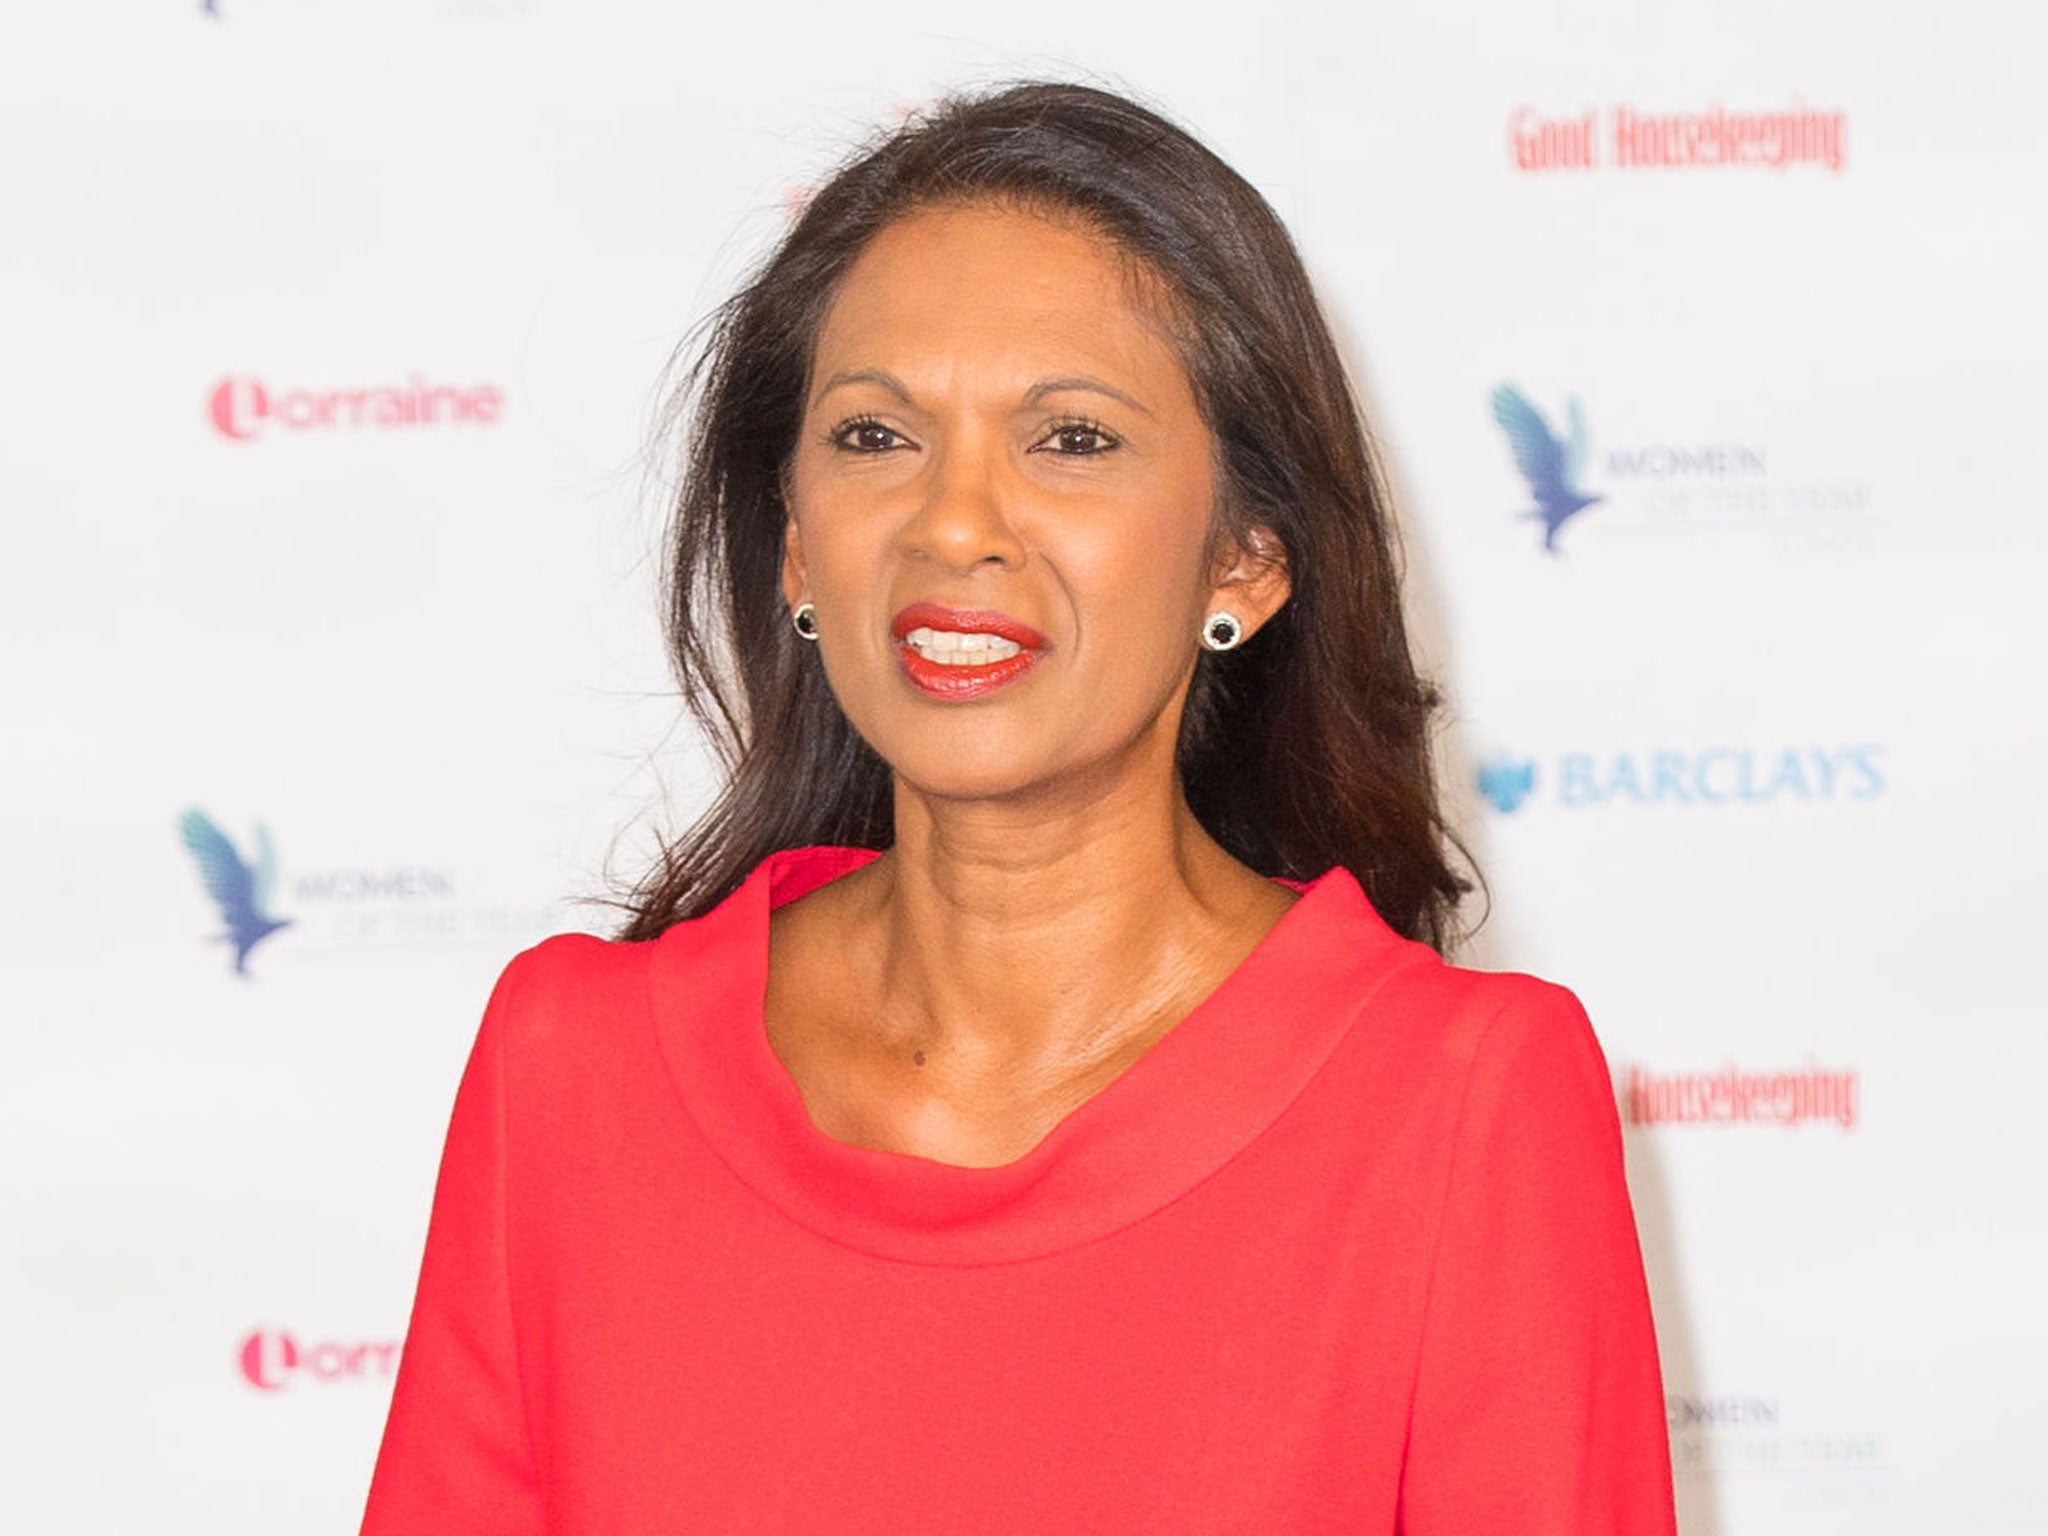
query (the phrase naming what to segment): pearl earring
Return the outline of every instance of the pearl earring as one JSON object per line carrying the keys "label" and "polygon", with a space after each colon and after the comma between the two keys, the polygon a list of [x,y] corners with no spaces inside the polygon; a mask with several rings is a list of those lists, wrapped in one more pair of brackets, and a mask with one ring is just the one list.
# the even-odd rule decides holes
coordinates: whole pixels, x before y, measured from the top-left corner
{"label": "pearl earring", "polygon": [[1219,611],[1208,616],[1204,621],[1201,632],[1201,643],[1209,650],[1219,652],[1231,650],[1239,644],[1244,637],[1244,627],[1237,617],[1226,611]]}

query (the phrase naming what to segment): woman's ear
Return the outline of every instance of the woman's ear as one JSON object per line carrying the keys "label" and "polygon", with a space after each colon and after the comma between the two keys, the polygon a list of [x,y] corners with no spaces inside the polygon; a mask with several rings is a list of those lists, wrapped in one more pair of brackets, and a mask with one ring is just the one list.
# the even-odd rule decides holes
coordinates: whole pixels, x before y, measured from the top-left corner
{"label": "woman's ear", "polygon": [[1209,611],[1228,611],[1241,622],[1247,639],[1277,613],[1292,593],[1284,545],[1270,528],[1257,523],[1227,541],[1218,562]]}
{"label": "woman's ear", "polygon": [[801,541],[794,515],[785,515],[785,550],[781,570],[781,580],[787,603],[792,610],[805,599],[807,588],[807,572],[803,557]]}

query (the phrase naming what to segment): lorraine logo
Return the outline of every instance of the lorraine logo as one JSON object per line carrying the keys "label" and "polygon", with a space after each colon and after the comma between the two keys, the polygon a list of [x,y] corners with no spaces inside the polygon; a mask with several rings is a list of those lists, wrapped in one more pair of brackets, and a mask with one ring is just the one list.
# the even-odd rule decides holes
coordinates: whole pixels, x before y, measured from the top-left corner
{"label": "lorraine logo", "polygon": [[399,1341],[323,1342],[305,1344],[287,1330],[258,1329],[243,1339],[237,1357],[240,1373],[248,1384],[264,1392],[279,1392],[295,1380],[310,1380],[326,1383],[392,1376],[401,1346]]}
{"label": "lorraine logo", "polygon": [[293,920],[271,916],[268,908],[276,877],[276,860],[266,827],[256,827],[256,862],[250,865],[216,824],[199,809],[186,811],[177,824],[181,839],[196,862],[203,885],[221,913],[226,929],[213,937],[232,946],[234,973],[247,977],[246,961],[254,946]]}
{"label": "lorraine logo", "polygon": [[1478,765],[1476,777],[1477,787],[1481,795],[1503,814],[1514,813],[1534,791],[1536,780],[1536,765],[1534,761],[1497,754]]}
{"label": "lorraine logo", "polygon": [[1491,399],[1493,417],[1507,436],[1516,467],[1527,483],[1535,504],[1520,514],[1543,523],[1542,549],[1553,556],[1560,554],[1556,540],[1566,521],[1607,498],[1601,494],[1587,494],[1580,485],[1588,449],[1588,435],[1582,410],[1576,398],[1566,400],[1567,438],[1560,439],[1539,412],[1513,384],[1503,383],[1494,390]]}
{"label": "lorraine logo", "polygon": [[293,386],[278,389],[253,376],[229,375],[219,379],[207,398],[207,415],[219,435],[238,442],[251,441],[275,429],[290,433],[328,431],[487,427],[497,424],[505,403],[503,391],[490,383],[467,387],[432,383],[419,373],[410,373],[404,382],[377,387],[322,388]]}

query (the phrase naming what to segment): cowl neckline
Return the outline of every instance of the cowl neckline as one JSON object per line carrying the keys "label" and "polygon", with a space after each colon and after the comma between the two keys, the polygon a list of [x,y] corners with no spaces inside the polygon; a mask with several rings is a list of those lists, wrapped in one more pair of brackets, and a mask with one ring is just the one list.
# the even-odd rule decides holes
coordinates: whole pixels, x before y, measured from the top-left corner
{"label": "cowl neckline", "polygon": [[817,846],[775,853],[711,913],[672,927],[653,944],[649,977],[654,1024],[681,1103],[712,1149],[741,1182],[808,1231],[879,1258],[944,1266],[994,1265],[1042,1257],[1104,1237],[1159,1210],[1211,1176],[1273,1124],[1307,1085],[1388,974],[1434,954],[1394,933],[1375,913],[1354,877],[1341,867],[1295,887],[1302,895],[1220,985],[1124,1071],[1072,1110],[1028,1153],[1000,1167],[968,1167],[837,1141],[812,1124],[798,1088],[769,1043],[764,1019],[771,910],[871,861],[874,850]]}

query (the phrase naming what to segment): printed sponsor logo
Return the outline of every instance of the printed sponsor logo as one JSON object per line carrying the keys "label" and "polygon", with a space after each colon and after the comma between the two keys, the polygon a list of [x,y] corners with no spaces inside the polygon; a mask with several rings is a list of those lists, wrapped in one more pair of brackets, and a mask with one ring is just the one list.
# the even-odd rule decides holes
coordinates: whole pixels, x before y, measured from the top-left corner
{"label": "printed sponsor logo", "polygon": [[[255,828],[255,856],[249,860],[205,813],[194,809],[179,818],[179,834],[198,867],[203,887],[219,909],[227,929],[213,939],[232,945],[234,973],[246,977],[250,950],[285,927],[294,928],[294,948],[448,942],[531,942],[564,926],[551,904],[477,904],[463,901],[456,871],[445,866],[410,863],[313,865],[281,875],[274,844],[266,827]],[[272,904],[280,893],[293,905],[294,916],[277,917]]]}
{"label": "printed sponsor logo", "polygon": [[1670,1433],[1676,1435],[1704,1428],[1779,1424],[1781,1415],[1777,1398],[1743,1394],[1730,1394],[1714,1397],[1701,1397],[1672,1394],[1666,1397],[1667,1417]]}
{"label": "printed sponsor logo", "polygon": [[274,916],[269,907],[276,877],[275,853],[267,829],[259,823],[255,830],[255,860],[246,860],[220,827],[197,808],[186,811],[177,822],[180,836],[197,867],[204,888],[220,912],[226,930],[212,938],[232,948],[232,970],[247,979],[247,959],[256,945],[292,923],[293,919]]}
{"label": "printed sponsor logo", "polygon": [[1535,792],[1537,778],[1537,766],[1533,760],[1498,754],[1478,764],[1476,776],[1478,789],[1482,796],[1502,813],[1513,813]]}
{"label": "printed sponsor logo", "polygon": [[399,385],[320,388],[298,386],[275,388],[254,376],[230,375],[220,379],[208,397],[208,416],[217,433],[231,440],[245,443],[274,431],[297,434],[339,431],[488,427],[498,423],[505,403],[501,389],[489,384],[462,387],[431,383],[415,372]]}
{"label": "printed sponsor logo", "polygon": [[1840,109],[1816,109],[1796,100],[1784,108],[1731,109],[1716,103],[1696,110],[1658,111],[1623,102],[1563,115],[1550,115],[1524,103],[1511,109],[1507,122],[1507,148],[1511,166],[1518,173],[1740,169],[1788,170],[1805,166],[1840,175],[1846,168],[1847,112]]}
{"label": "printed sponsor logo", "polygon": [[1884,1436],[1871,1428],[1844,1428],[1803,1422],[1774,1395],[1741,1392],[1710,1395],[1667,1395],[1666,1406],[1674,1475],[1681,1480],[1767,1479],[1792,1503],[1855,1503],[1881,1495],[1894,1468]]}
{"label": "printed sponsor logo", "polygon": [[1566,396],[1554,421],[1516,383],[1502,382],[1490,394],[1491,416],[1505,438],[1513,466],[1524,482],[1530,503],[1514,515],[1540,525],[1539,549],[1551,556],[1563,555],[1559,534],[1583,514],[1597,507],[1603,537],[1616,533],[1757,530],[1832,546],[1864,533],[1873,520],[1872,488],[1862,481],[1797,473],[1774,474],[1768,446],[1752,439],[1722,434],[1636,440],[1594,454],[1587,413],[1578,397]]}
{"label": "printed sponsor logo", "polygon": [[1717,808],[1778,803],[1850,803],[1878,799],[1889,789],[1882,745],[1866,742],[1834,746],[1663,748],[1647,750],[1565,751],[1544,762],[1504,751],[1492,753],[1478,763],[1474,778],[1479,794],[1501,814],[1511,814],[1537,803],[1570,810],[1613,808]]}
{"label": "printed sponsor logo", "polygon": [[1731,1064],[1710,1071],[1661,1072],[1630,1063],[1619,1079],[1618,1092],[1622,1121],[1632,1127],[1671,1125],[1722,1127],[1772,1126],[1793,1129],[1810,1124],[1830,1124],[1846,1132],[1857,1128],[1861,1095],[1857,1070],[1809,1063],[1794,1069],[1749,1071]]}
{"label": "printed sponsor logo", "polygon": [[377,869],[344,867],[313,870],[294,878],[293,889],[300,901],[314,902],[326,901],[358,904],[381,900],[411,901],[454,897],[456,880],[452,871],[427,867],[400,865]]}
{"label": "printed sponsor logo", "polygon": [[1535,505],[1519,514],[1542,523],[1541,549],[1552,555],[1559,553],[1556,542],[1560,529],[1570,519],[1606,498],[1599,494],[1588,494],[1580,485],[1589,443],[1583,411],[1576,397],[1566,401],[1567,436],[1559,437],[1540,413],[1514,385],[1504,382],[1493,391],[1492,407],[1495,420],[1507,436],[1515,465],[1527,483]]}
{"label": "printed sponsor logo", "polygon": [[280,1392],[297,1383],[330,1384],[392,1377],[401,1348],[401,1341],[375,1340],[363,1342],[322,1341],[306,1344],[287,1330],[257,1329],[245,1337],[236,1354],[241,1377],[253,1387],[266,1392]]}

